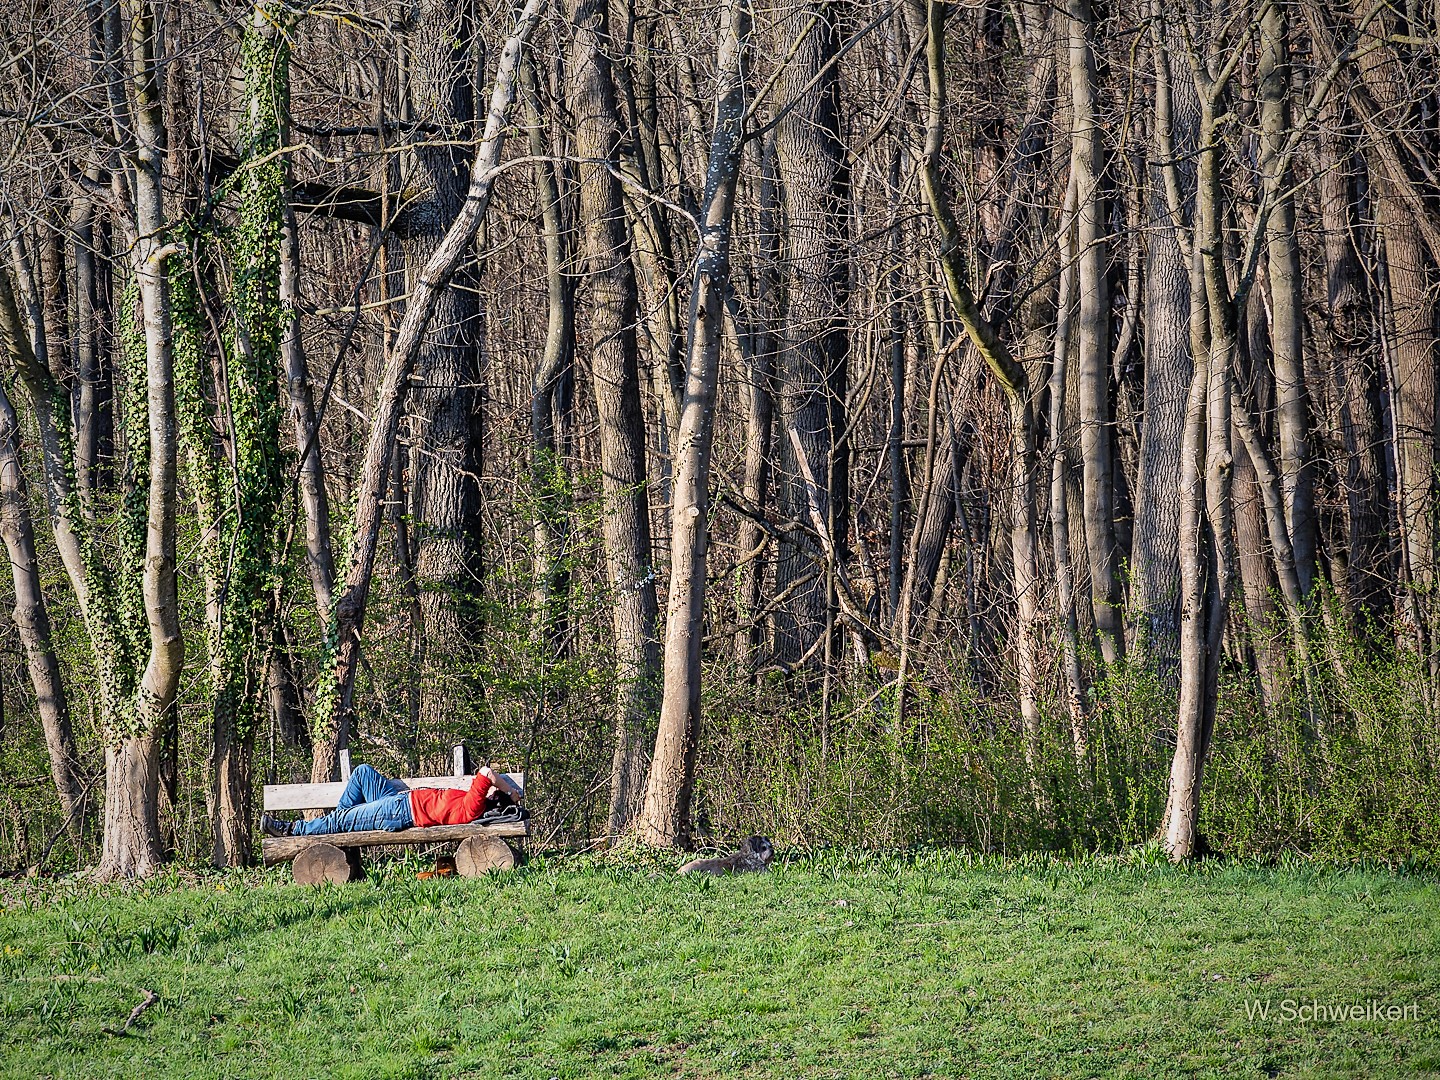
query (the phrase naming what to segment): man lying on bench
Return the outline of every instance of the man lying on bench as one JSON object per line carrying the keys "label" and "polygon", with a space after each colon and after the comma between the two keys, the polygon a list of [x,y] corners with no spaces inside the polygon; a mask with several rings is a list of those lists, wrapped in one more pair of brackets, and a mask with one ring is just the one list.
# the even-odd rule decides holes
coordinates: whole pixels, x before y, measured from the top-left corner
{"label": "man lying on bench", "polygon": [[273,837],[323,835],[332,833],[374,830],[397,831],[414,827],[468,824],[480,818],[488,809],[514,805],[520,793],[509,779],[486,766],[480,769],[468,789],[419,788],[408,791],[367,764],[361,764],[352,771],[334,810],[314,820],[289,822],[264,814],[260,820],[263,834]]}

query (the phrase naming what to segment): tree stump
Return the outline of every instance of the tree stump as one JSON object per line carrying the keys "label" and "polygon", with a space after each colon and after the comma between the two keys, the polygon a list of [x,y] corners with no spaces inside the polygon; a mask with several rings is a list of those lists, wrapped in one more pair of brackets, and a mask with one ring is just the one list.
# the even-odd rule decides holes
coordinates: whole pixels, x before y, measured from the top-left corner
{"label": "tree stump", "polygon": [[491,870],[508,870],[516,865],[515,851],[504,841],[493,837],[472,836],[465,839],[460,843],[455,856],[455,870],[462,877],[479,877]]}
{"label": "tree stump", "polygon": [[306,847],[294,858],[292,870],[296,884],[317,885],[325,882],[344,883],[356,879],[354,861],[346,851],[330,843],[318,843]]}

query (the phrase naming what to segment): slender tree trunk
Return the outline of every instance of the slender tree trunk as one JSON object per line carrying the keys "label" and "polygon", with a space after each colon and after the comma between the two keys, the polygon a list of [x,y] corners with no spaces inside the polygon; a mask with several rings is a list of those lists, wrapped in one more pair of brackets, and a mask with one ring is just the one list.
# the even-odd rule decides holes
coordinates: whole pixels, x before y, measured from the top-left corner
{"label": "slender tree trunk", "polygon": [[608,0],[571,0],[570,107],[576,118],[575,145],[581,164],[579,210],[584,227],[591,306],[591,365],[599,415],[604,494],[603,529],[613,602],[617,690],[609,831],[613,836],[626,832],[645,799],[646,757],[654,736],[661,677],[657,632],[658,607],[652,551],[636,328],[638,296],[620,184],[605,164],[618,168],[621,127],[609,52],[613,47],[608,22]]}
{"label": "slender tree trunk", "polygon": [[[751,507],[763,514],[769,507],[775,398],[775,363],[780,340],[783,291],[780,260],[781,218],[773,133],[763,138],[761,147],[758,240],[755,258],[758,268],[755,298],[759,325],[744,391],[746,398],[746,442],[744,472],[744,494]],[[738,532],[739,617],[742,627],[736,638],[736,656],[752,671],[758,666],[756,655],[764,640],[764,624],[759,620],[770,541],[759,523],[748,517],[742,518]]]}
{"label": "slender tree trunk", "polygon": [[1260,167],[1268,183],[1278,190],[1266,222],[1266,251],[1272,355],[1274,364],[1280,465],[1285,499],[1285,518],[1290,534],[1302,593],[1308,593],[1315,575],[1316,539],[1313,469],[1310,459],[1310,405],[1304,376],[1302,282],[1294,203],[1288,189],[1293,182],[1289,170],[1281,168],[1277,160],[1291,131],[1290,102],[1291,98],[1288,32],[1284,5],[1272,4],[1265,9],[1260,35],[1261,58],[1257,73],[1261,118]]}
{"label": "slender tree trunk", "polygon": [[1115,533],[1113,410],[1110,389],[1110,314],[1107,221],[1100,184],[1103,167],[1103,149],[1096,111],[1096,64],[1090,39],[1094,32],[1094,16],[1089,0],[1067,0],[1070,82],[1072,94],[1072,168],[1077,190],[1077,264],[1079,303],[1077,326],[1080,432],[1084,479],[1084,518],[1095,619],[1102,655],[1107,663],[1115,663],[1124,652],[1120,553]]}
{"label": "slender tree trunk", "polygon": [[[1044,810],[1045,798],[1034,774],[1038,767],[1040,728],[1038,657],[1037,653],[1038,573],[1034,486],[1034,438],[1028,374],[980,310],[969,284],[963,237],[953,214],[941,170],[941,154],[946,107],[944,12],[943,0],[926,0],[926,67],[928,79],[928,104],[925,145],[921,163],[921,179],[939,237],[941,269],[949,297],[964,330],[1005,393],[1008,407],[1010,452],[1009,473],[1010,548],[1017,613],[1013,638],[1021,716],[1026,738],[1027,763],[1031,766],[1037,808]],[[897,729],[904,729],[908,656],[902,652],[897,680]]]}
{"label": "slender tree trunk", "polygon": [[[567,459],[570,449],[574,404],[575,296],[570,264],[573,245],[557,168],[547,159],[535,162],[536,191],[541,211],[541,229],[545,255],[547,290],[547,323],[544,350],[531,379],[531,468],[536,502],[534,560],[535,597],[541,637],[549,659],[559,659],[567,652],[569,636],[568,599],[570,587],[569,544],[570,480]],[[543,159],[552,153],[539,98],[539,88],[531,61],[522,64],[521,77],[532,156]]]}
{"label": "slender tree trunk", "polygon": [[648,780],[644,810],[636,826],[641,840],[656,847],[688,844],[689,817],[700,716],[701,666],[708,530],[708,489],[720,363],[724,294],[729,285],[731,220],[741,156],[745,109],[745,53],[751,24],[747,0],[732,0],[722,17],[713,133],[702,208],[702,226],[692,287],[686,381],[674,463],[671,582],[666,627],[663,688],[656,745]]}
{"label": "slender tree trunk", "polygon": [[104,481],[103,464],[113,453],[110,425],[111,394],[108,331],[108,302],[103,254],[98,248],[104,232],[96,227],[95,205],[89,196],[77,196],[72,203],[71,228],[73,244],[75,327],[74,401],[75,423],[75,467],[77,484],[87,505],[93,505],[93,493]]}
{"label": "slender tree trunk", "polygon": [[[83,785],[65,690],[51,636],[51,626],[40,579],[27,486],[20,455],[18,418],[6,392],[0,386],[0,534],[10,560],[15,594],[13,617],[24,652],[66,831],[77,846],[85,812]],[[14,330],[5,324],[6,337]]]}
{"label": "slender tree trunk", "polygon": [[1056,316],[1050,384],[1049,425],[1052,442],[1051,450],[1050,503],[1052,543],[1062,655],[1075,760],[1083,766],[1088,752],[1088,687],[1079,653],[1079,639],[1075,605],[1073,566],[1069,541],[1068,500],[1066,491],[1064,454],[1059,442],[1064,412],[1070,337],[1070,328],[1077,274],[1075,245],[1071,233],[1076,215],[1073,201],[1079,178],[1073,172],[1059,228],[1060,273],[1055,304]]}

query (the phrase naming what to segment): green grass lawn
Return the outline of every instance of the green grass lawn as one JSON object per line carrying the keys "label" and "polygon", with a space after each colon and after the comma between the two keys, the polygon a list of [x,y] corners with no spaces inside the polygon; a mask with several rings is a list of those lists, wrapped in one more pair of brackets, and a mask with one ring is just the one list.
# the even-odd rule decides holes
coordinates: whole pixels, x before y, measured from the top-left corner
{"label": "green grass lawn", "polygon": [[[778,864],[769,874],[721,881],[551,858],[494,879],[416,881],[417,861],[382,864],[363,883],[316,888],[291,885],[287,871],[157,881],[130,889],[0,882],[0,1073],[8,1076],[423,1077],[742,1076],[747,1077],[1440,1075],[1440,885],[1433,876],[1301,866],[1272,869],[1214,863],[1179,869],[1124,860],[997,862],[929,852],[910,858],[819,856]],[[1286,1002],[1415,1006],[1404,1020],[1305,1021],[1281,1015]],[[144,987],[160,996],[126,1034],[117,1034]],[[1250,1017],[1246,1002],[1270,1002],[1270,1018]]]}

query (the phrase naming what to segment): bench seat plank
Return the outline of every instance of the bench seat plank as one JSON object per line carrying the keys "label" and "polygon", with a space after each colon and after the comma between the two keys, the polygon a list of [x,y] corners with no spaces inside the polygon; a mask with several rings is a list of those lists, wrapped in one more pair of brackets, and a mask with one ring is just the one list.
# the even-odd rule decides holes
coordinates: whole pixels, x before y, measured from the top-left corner
{"label": "bench seat plank", "polygon": [[476,823],[425,827],[392,831],[382,830],[367,830],[316,835],[266,838],[262,841],[263,862],[267,867],[292,860],[306,847],[319,843],[325,843],[344,848],[351,847],[393,845],[417,845],[460,840],[475,836],[506,838],[525,837],[529,835],[529,820],[486,825]]}

